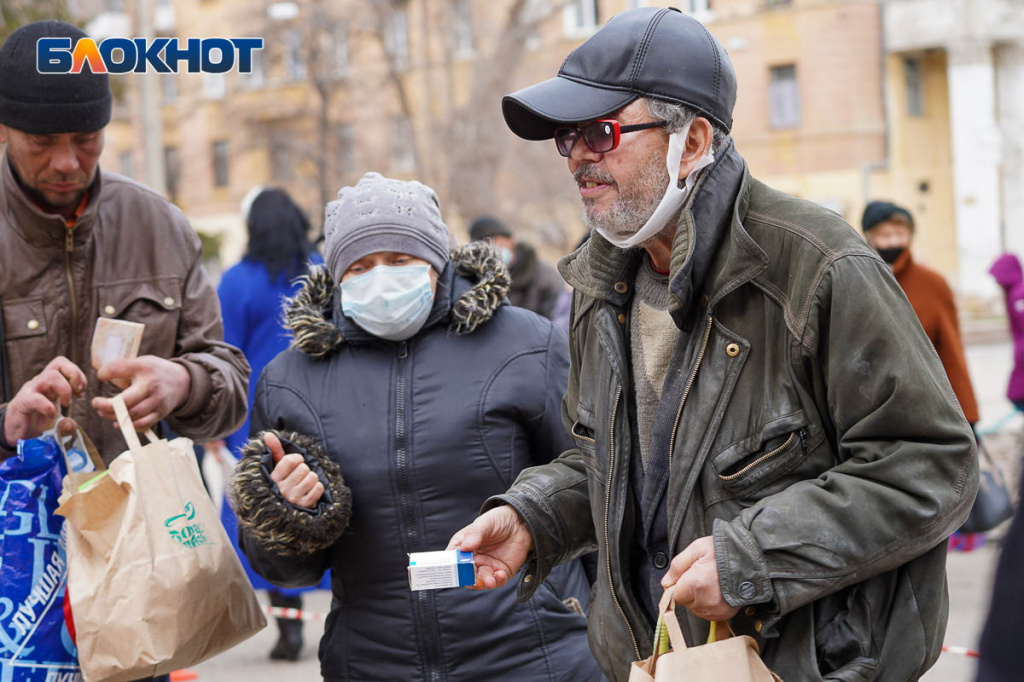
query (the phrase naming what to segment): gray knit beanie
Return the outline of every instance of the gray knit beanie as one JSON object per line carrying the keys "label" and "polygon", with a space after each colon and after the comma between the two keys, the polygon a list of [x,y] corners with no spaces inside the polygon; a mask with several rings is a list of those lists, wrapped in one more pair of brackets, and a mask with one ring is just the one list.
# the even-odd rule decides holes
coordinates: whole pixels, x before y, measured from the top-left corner
{"label": "gray knit beanie", "polygon": [[372,253],[390,251],[408,254],[427,261],[440,274],[449,261],[448,229],[441,217],[438,197],[432,189],[418,182],[386,178],[375,172],[369,172],[353,187],[343,187],[338,194],[338,199],[327,205],[325,220],[325,257],[326,265],[335,282],[340,282],[342,276],[351,264]]}

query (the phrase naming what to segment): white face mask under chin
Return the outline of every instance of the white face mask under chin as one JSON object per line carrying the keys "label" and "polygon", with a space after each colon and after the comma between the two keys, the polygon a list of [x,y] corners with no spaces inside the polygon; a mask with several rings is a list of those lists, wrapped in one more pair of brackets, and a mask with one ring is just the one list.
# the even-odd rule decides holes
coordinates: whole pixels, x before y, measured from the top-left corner
{"label": "white face mask under chin", "polygon": [[626,249],[639,246],[661,233],[685,203],[692,191],[701,170],[714,162],[714,154],[710,149],[698,162],[686,178],[682,188],[676,180],[690,126],[688,124],[683,130],[670,135],[668,151],[666,157],[666,164],[670,180],[664,196],[647,222],[635,233],[627,237],[613,234],[600,227],[595,228],[601,235],[616,247]]}

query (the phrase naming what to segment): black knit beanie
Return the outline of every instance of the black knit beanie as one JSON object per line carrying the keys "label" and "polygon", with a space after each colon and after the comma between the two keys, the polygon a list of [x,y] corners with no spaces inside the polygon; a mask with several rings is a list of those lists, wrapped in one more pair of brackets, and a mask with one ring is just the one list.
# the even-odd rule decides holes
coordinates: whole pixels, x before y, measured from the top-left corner
{"label": "black knit beanie", "polygon": [[483,216],[475,219],[469,228],[469,236],[471,241],[477,241],[497,236],[511,237],[513,234],[509,227],[498,218],[491,216]]}
{"label": "black knit beanie", "polygon": [[44,37],[71,37],[72,49],[79,39],[89,37],[75,26],[63,22],[48,20],[28,24],[14,31],[0,47],[0,124],[31,134],[49,134],[96,131],[106,126],[111,119],[112,97],[107,74],[93,74],[86,65],[79,74],[40,74],[37,68],[37,41]]}
{"label": "black knit beanie", "polygon": [[912,216],[909,211],[891,202],[877,201],[871,201],[865,208],[862,219],[862,231],[866,232],[883,222],[885,222],[895,217],[901,218],[908,223],[912,231],[914,228],[914,224]]}

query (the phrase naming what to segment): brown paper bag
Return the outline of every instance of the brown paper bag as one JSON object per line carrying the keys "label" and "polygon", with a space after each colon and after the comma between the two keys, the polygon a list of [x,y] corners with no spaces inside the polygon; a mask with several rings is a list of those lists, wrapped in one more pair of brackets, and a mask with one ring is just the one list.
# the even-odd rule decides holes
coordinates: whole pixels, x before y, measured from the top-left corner
{"label": "brown paper bag", "polygon": [[148,431],[149,445],[142,446],[120,395],[114,399],[119,425],[130,448],[111,463],[108,473],[84,484],[79,477],[66,479],[58,513],[66,517],[69,598],[76,631],[80,664],[85,681],[129,681],[166,673],[201,662],[240,643],[267,625],[261,609],[201,480],[189,439],[158,440]]}
{"label": "brown paper bag", "polygon": [[748,636],[734,636],[727,623],[713,624],[711,637],[708,644],[687,648],[675,611],[674,590],[670,587],[661,599],[659,621],[655,633],[654,653],[649,659],[632,663],[629,682],[783,682],[770,671],[760,658],[756,642]]}

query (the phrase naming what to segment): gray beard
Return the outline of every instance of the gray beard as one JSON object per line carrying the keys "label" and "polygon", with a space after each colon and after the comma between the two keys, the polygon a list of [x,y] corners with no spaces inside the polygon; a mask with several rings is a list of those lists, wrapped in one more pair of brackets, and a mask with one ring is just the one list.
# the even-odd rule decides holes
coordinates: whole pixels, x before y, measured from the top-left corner
{"label": "gray beard", "polygon": [[[665,165],[664,152],[656,152],[650,156],[639,174],[630,185],[624,188],[617,186],[620,194],[609,210],[597,215],[590,214],[588,200],[583,200],[582,218],[588,231],[599,229],[618,238],[627,238],[636,233],[651,217],[661,201],[669,182],[669,175]],[[583,167],[577,170],[577,174],[582,174]],[[603,182],[612,178],[602,178]]]}

